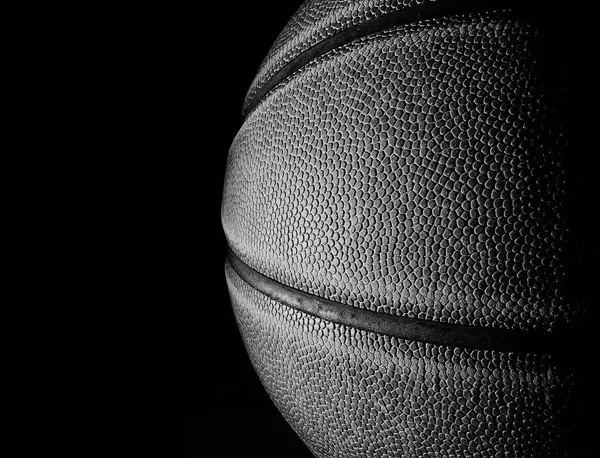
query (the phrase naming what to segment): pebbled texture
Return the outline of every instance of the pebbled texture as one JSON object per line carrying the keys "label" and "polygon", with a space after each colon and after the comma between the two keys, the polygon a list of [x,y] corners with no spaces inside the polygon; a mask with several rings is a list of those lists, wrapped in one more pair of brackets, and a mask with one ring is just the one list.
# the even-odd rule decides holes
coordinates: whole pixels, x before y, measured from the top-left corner
{"label": "pebbled texture", "polygon": [[[541,20],[499,10],[440,17],[386,29],[340,46],[311,61],[271,90],[246,117],[229,151],[222,203],[222,222],[229,247],[247,266],[278,282],[325,299],[375,312],[485,328],[556,332],[580,323],[589,309],[591,251],[580,235],[591,233],[581,183],[574,171],[589,164],[579,151],[568,150],[566,119],[574,114],[566,111],[565,55],[573,47],[566,32]],[[548,355],[454,348],[393,338],[325,321],[276,302],[247,284],[226,264],[230,294],[241,334],[257,372],[277,407],[318,457],[534,457],[591,456],[567,453],[569,428],[579,435],[570,445],[595,437],[589,431],[574,425],[586,408],[589,393],[577,383],[578,369],[589,367],[589,344],[574,352],[565,344],[566,361],[578,360],[569,369]],[[307,2],[282,33],[254,81],[249,96],[273,73],[305,48],[344,27],[416,2],[324,1]]]}
{"label": "pebbled texture", "polygon": [[346,0],[316,1],[309,0],[303,4],[290,20],[278,37],[263,61],[250,87],[246,97],[244,108],[262,86],[278,71],[298,55],[318,42],[340,31],[390,12],[422,4],[434,2],[436,0],[358,0],[350,2]]}
{"label": "pebbled texture", "polygon": [[282,414],[317,457],[395,457],[412,458],[435,457],[511,457],[544,458],[565,456],[566,406],[573,390],[573,377],[556,365],[551,357],[453,348],[403,340],[366,332],[331,323],[284,306],[270,299],[243,282],[228,264],[226,274],[236,318],[252,362],[264,386]]}
{"label": "pebbled texture", "polygon": [[325,298],[377,311],[445,322],[513,329],[551,330],[578,319],[583,305],[570,300],[566,267],[570,253],[565,208],[567,187],[563,164],[564,143],[559,114],[559,89],[539,73],[544,59],[535,53],[540,32],[532,22],[509,19],[500,12],[431,20],[388,30],[336,49],[308,65],[278,87],[246,119],[231,147],[223,197],[223,223],[230,246],[246,264],[277,281]]}

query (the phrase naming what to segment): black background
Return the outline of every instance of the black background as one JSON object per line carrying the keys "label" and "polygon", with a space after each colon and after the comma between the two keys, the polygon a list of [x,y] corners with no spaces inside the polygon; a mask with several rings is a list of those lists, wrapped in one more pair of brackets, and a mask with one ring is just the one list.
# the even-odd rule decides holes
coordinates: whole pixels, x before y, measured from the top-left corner
{"label": "black background", "polygon": [[200,158],[199,164],[194,159],[183,163],[195,164],[193,172],[187,171],[193,184],[188,187],[196,198],[185,197],[190,212],[200,219],[195,239],[199,259],[190,259],[187,280],[192,286],[179,310],[175,326],[180,344],[176,385],[180,410],[180,456],[184,458],[245,456],[268,457],[313,457],[272,403],[254,371],[243,346],[228,298],[224,275],[225,242],[220,221],[221,190],[228,150],[240,124],[240,115],[245,95],[260,64],[278,35],[302,2],[288,0],[281,2],[240,2],[223,2],[204,10],[199,24],[200,38],[193,32],[185,35],[193,41],[184,45],[192,66],[199,64],[198,80],[192,86],[198,88],[198,106],[191,107],[192,119],[199,120],[199,126],[190,128],[193,133],[188,154]]}

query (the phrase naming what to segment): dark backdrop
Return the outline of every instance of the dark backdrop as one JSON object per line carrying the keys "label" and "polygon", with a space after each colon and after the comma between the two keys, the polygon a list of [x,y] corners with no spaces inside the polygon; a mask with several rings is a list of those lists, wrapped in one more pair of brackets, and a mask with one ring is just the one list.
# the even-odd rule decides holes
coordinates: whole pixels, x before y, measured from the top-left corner
{"label": "dark backdrop", "polygon": [[252,456],[261,457],[313,457],[276,409],[260,383],[247,356],[231,310],[224,277],[225,243],[220,222],[220,211],[222,184],[228,150],[239,126],[243,99],[262,60],[279,33],[302,2],[298,0],[276,2],[222,2],[198,13],[197,34],[192,27],[186,34],[185,56],[190,62],[189,67],[198,80],[191,85],[197,97],[190,96],[189,108],[195,123],[190,126],[192,141],[182,168],[193,163],[192,170],[183,170],[182,175],[192,180],[185,188],[197,198],[184,197],[193,221],[195,246],[187,258],[190,266],[181,283],[191,287],[182,304],[177,305],[176,334],[179,341],[177,397],[180,408],[180,456],[184,458]]}

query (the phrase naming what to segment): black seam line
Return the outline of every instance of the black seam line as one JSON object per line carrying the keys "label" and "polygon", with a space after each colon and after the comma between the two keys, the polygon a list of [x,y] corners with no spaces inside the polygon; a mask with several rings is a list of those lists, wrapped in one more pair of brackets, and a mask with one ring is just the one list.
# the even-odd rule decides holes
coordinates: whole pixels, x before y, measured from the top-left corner
{"label": "black seam line", "polygon": [[335,323],[367,331],[413,341],[417,341],[446,346],[485,350],[550,354],[556,353],[560,344],[570,339],[561,339],[557,332],[512,330],[454,324],[387,314],[359,308],[322,298],[285,285],[263,275],[250,267],[241,260],[228,248],[227,258],[234,271],[248,284],[265,295],[278,302],[316,317]]}
{"label": "black seam line", "polygon": [[436,2],[424,4],[391,12],[373,19],[352,26],[324,39],[302,52],[277,72],[259,89],[246,106],[242,114],[242,123],[265,96],[281,82],[309,62],[333,49],[368,35],[399,25],[403,25],[427,19],[443,16],[465,13],[473,13],[486,10],[503,9],[514,7],[518,4],[518,0],[440,0]]}

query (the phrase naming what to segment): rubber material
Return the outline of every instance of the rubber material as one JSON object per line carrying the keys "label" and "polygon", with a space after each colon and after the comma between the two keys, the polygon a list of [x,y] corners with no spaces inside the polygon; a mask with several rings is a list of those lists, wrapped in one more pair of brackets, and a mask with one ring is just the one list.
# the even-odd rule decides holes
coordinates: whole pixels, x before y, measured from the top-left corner
{"label": "rubber material", "polygon": [[[270,79],[311,47],[369,21],[383,28],[391,12],[434,0],[310,0],[283,31],[251,86],[247,100],[260,100],[242,124],[229,152],[221,215],[230,254],[224,268],[232,306],[247,352],[264,386],[278,409],[314,454],[320,458],[454,457],[459,458],[571,458],[590,455],[594,434],[590,427],[596,379],[592,377],[596,294],[593,289],[596,263],[590,227],[591,186],[596,183],[588,145],[581,145],[594,129],[583,127],[591,83],[580,80],[594,71],[579,71],[577,63],[590,61],[583,35],[568,31],[582,26],[561,16],[574,5],[546,6],[530,16],[531,1],[509,8],[514,2],[477,2],[477,6],[499,4],[494,10],[441,15],[383,29],[343,44],[339,35],[311,59],[276,84]],[[253,99],[265,84],[275,85],[261,98]],[[475,3],[438,0],[440,6]],[[573,54],[585,48],[584,60]]]}

